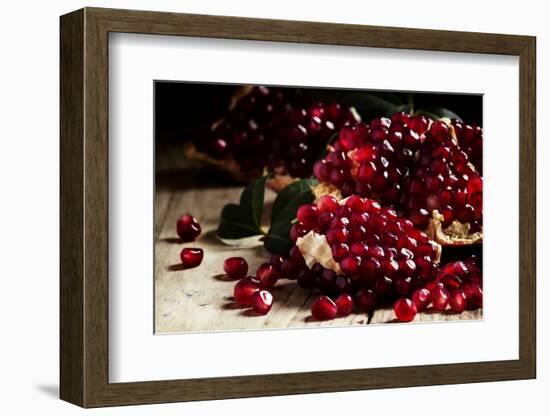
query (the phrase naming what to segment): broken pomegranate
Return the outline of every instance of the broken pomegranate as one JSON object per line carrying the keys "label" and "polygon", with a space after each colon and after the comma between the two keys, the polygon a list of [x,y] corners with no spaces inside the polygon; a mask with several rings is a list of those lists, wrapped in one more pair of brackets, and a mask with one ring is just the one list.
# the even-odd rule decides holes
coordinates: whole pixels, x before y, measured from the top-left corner
{"label": "broken pomegranate", "polygon": [[227,171],[237,180],[249,180],[260,176],[265,169],[295,178],[311,176],[313,165],[333,134],[349,122],[356,122],[360,119],[353,109],[336,103],[306,103],[297,90],[293,89],[259,86],[239,90],[225,118],[213,124],[210,140],[196,143],[199,148],[188,148],[188,156],[207,161]]}
{"label": "broken pomegranate", "polygon": [[431,229],[436,240],[444,244],[459,245],[479,241],[482,224],[482,197],[483,182],[482,177],[469,160],[468,155],[460,147],[454,134],[454,128],[439,120],[432,123],[418,152],[418,159],[404,185],[404,192],[400,200],[401,208],[409,217],[417,229]]}
{"label": "broken pomegranate", "polygon": [[482,128],[469,126],[458,121],[432,120],[422,116],[410,116],[404,113],[398,113],[389,118],[382,117],[372,120],[370,124],[360,123],[346,125],[341,130],[337,141],[331,145],[325,158],[316,162],[312,171],[320,183],[314,190],[317,195],[332,194],[338,197],[346,197],[354,194],[376,200],[382,205],[392,207],[411,220],[415,228],[426,231],[434,240],[444,245],[461,245],[479,242],[482,237],[482,195],[483,181],[481,174]]}
{"label": "broken pomegranate", "polygon": [[[374,200],[354,195],[338,202],[333,196],[325,196],[319,199],[317,203],[302,206],[299,211],[308,215],[301,215],[294,226],[302,230],[295,242],[296,246],[291,251],[291,258],[301,255],[303,262],[298,277],[298,283],[305,288],[317,287],[324,293],[331,296],[343,293],[355,294],[362,289],[370,290],[379,299],[390,298],[394,296],[409,296],[414,290],[435,277],[441,247],[429,239],[426,234],[414,228],[411,222],[407,219],[399,217],[393,209],[382,207]],[[376,303],[374,299],[363,300],[357,298],[357,304],[364,309],[373,308]],[[369,292],[365,292],[363,296],[370,296]]]}

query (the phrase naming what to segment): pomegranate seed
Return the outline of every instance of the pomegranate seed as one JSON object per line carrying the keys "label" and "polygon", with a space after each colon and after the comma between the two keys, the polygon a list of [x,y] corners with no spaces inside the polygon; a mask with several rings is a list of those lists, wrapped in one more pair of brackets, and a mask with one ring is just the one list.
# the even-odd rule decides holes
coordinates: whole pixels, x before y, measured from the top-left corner
{"label": "pomegranate seed", "polygon": [[394,291],[398,296],[408,296],[411,288],[412,281],[411,277],[399,277],[392,281],[393,285]]}
{"label": "pomegranate seed", "polygon": [[422,289],[418,289],[413,293],[412,298],[412,300],[415,304],[418,312],[422,312],[423,311],[428,307],[431,302],[431,295],[430,291],[426,288],[420,288]]}
{"label": "pomegranate seed", "polygon": [[253,277],[249,276],[242,279],[237,282],[234,288],[234,297],[237,302],[242,306],[252,306],[252,298],[253,294],[261,289],[260,282]]}
{"label": "pomegranate seed", "polygon": [[413,320],[417,313],[417,309],[416,304],[407,298],[401,298],[396,301],[394,305],[394,312],[397,319],[402,322],[409,322]]}
{"label": "pomegranate seed", "polygon": [[178,219],[176,226],[178,235],[183,242],[190,242],[195,240],[197,236],[199,236],[201,232],[201,227],[197,220],[190,214],[186,214]]}
{"label": "pomegranate seed", "polygon": [[475,283],[468,283],[463,286],[464,292],[470,306],[474,308],[478,308],[482,307],[483,301],[483,292],[479,284]]}
{"label": "pomegranate seed", "polygon": [[296,240],[297,242],[298,238],[303,237],[309,231],[304,225],[299,223],[296,223],[291,226],[289,233],[289,236],[291,240],[295,242]]}
{"label": "pomegranate seed", "polygon": [[278,266],[271,263],[263,263],[258,269],[256,273],[256,279],[265,287],[273,287],[278,280],[280,276],[280,270]]}
{"label": "pomegranate seed", "polygon": [[351,276],[357,276],[359,272],[359,268],[361,264],[361,258],[357,256],[348,256],[341,261],[341,266],[342,270],[346,275]]}
{"label": "pomegranate seed", "polygon": [[196,267],[200,265],[203,259],[204,254],[202,249],[198,248],[183,248],[180,254],[181,264],[187,269]]}
{"label": "pomegranate seed", "polygon": [[349,294],[345,293],[343,293],[336,298],[335,303],[337,308],[337,312],[339,316],[346,316],[350,314],[352,312],[354,303],[353,304],[353,299]]}
{"label": "pomegranate seed", "polygon": [[427,210],[423,208],[422,208],[417,211],[412,212],[410,218],[414,225],[416,227],[420,229],[426,229],[428,225],[430,216]]}
{"label": "pomegranate seed", "polygon": [[467,303],[466,296],[463,290],[459,289],[451,293],[449,301],[449,303],[451,310],[457,313],[460,313],[465,310]]}
{"label": "pomegranate seed", "polygon": [[273,302],[273,296],[269,291],[265,290],[259,290],[254,292],[251,299],[252,305],[252,309],[259,314],[263,315],[267,314],[270,310],[272,306]]}
{"label": "pomegranate seed", "polygon": [[232,257],[225,260],[223,266],[224,270],[228,277],[235,279],[240,279],[245,277],[248,271],[248,264],[244,258],[240,257]]}
{"label": "pomegranate seed", "polygon": [[307,204],[299,207],[297,211],[297,218],[306,228],[311,229],[317,227],[318,223],[319,213],[317,206],[311,204]]}
{"label": "pomegranate seed", "polygon": [[335,318],[337,314],[337,306],[328,296],[322,295],[316,298],[313,303],[311,308],[311,312],[314,319],[319,320],[330,320]]}
{"label": "pomegranate seed", "polygon": [[325,195],[320,198],[317,204],[318,208],[320,212],[329,212],[334,213],[339,206],[338,200],[334,197],[330,195]]}
{"label": "pomegranate seed", "polygon": [[435,286],[431,291],[431,298],[432,304],[434,309],[438,311],[443,311],[446,309],[449,302],[449,293],[447,289],[442,286]]}
{"label": "pomegranate seed", "polygon": [[368,289],[358,291],[355,297],[355,301],[357,305],[360,309],[364,311],[369,312],[373,311],[376,307],[377,303],[377,296],[372,290]]}
{"label": "pomegranate seed", "polygon": [[446,123],[439,121],[439,120],[434,122],[430,128],[430,132],[433,137],[440,143],[443,143],[448,136],[449,134],[449,128]]}

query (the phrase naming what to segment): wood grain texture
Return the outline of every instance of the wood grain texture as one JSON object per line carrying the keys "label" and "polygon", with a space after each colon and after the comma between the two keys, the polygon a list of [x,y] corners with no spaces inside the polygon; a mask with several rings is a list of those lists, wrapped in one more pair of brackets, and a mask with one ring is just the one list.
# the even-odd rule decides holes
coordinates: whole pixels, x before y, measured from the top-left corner
{"label": "wood grain texture", "polygon": [[83,378],[86,370],[83,359],[84,337],[84,324],[83,305],[84,301],[83,278],[84,233],[83,226],[83,199],[84,195],[83,178],[84,169],[83,150],[84,111],[83,107],[84,79],[84,45],[83,41],[84,29],[84,11],[78,11],[61,20],[60,71],[61,88],[60,93],[60,211],[60,385],[60,398],[79,405],[84,405]]}
{"label": "wood grain texture", "polygon": [[[86,407],[290,394],[520,379],[535,377],[536,358],[535,307],[535,198],[535,110],[535,41],[534,37],[302,22],[89,8],[61,17],[61,285],[61,397],[68,401]],[[374,47],[515,55],[520,57],[520,274],[519,360],[338,371],[130,383],[109,383],[108,376],[108,47],[108,31],[151,34]]]}

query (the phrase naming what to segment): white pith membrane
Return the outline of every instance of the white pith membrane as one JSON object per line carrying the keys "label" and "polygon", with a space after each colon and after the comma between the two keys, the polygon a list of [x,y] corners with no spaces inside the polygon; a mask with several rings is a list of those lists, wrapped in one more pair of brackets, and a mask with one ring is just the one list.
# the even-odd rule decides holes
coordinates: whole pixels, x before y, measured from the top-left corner
{"label": "white pith membrane", "polygon": [[[342,274],[342,270],[339,263],[333,258],[331,249],[326,239],[325,235],[317,233],[314,231],[309,231],[306,235],[297,239],[295,244],[299,249],[304,259],[306,264],[310,269],[317,263],[321,264],[324,268],[332,270],[338,274]],[[436,254],[433,262],[437,264],[440,262],[442,248],[441,245],[436,242]],[[339,204],[343,205],[348,198],[339,199]]]}
{"label": "white pith membrane", "polygon": [[[462,223],[457,220],[453,220],[449,226],[443,228],[443,217],[436,208],[431,213],[432,217],[429,221],[428,227],[424,231],[430,239],[444,246],[458,246],[474,244],[482,242],[483,236],[482,230],[474,233],[470,233],[470,223]],[[342,197],[341,191],[335,185],[328,183],[319,183],[311,188],[316,200],[325,195],[331,195],[341,201]],[[458,144],[457,136],[449,118],[442,118],[438,120],[445,122],[449,128],[454,142]],[[352,156],[355,151],[355,148],[347,153],[351,160],[354,160]],[[358,166],[354,166],[351,171],[354,177]],[[329,153],[333,149],[330,145],[328,149]],[[475,167],[469,162],[469,163],[475,171]]]}

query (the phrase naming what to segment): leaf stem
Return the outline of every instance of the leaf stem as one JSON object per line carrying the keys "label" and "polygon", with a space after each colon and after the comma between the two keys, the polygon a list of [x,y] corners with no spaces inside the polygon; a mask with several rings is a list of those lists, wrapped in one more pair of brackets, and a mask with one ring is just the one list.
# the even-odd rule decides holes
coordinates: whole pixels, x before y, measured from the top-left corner
{"label": "leaf stem", "polygon": [[414,114],[414,98],[412,93],[409,93],[408,96],[408,100],[409,114]]}

